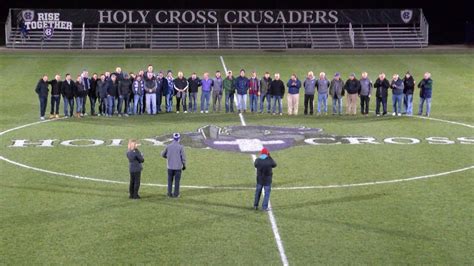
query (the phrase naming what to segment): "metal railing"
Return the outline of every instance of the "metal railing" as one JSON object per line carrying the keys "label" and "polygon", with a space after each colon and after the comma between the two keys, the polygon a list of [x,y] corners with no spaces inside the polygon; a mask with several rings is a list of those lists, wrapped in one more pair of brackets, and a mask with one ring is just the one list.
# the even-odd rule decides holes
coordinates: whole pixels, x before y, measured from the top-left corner
{"label": "metal railing", "polygon": [[82,40],[82,28],[76,28],[70,31],[56,30],[52,39],[44,39],[42,30],[30,31],[28,39],[22,38],[19,28],[11,28],[11,24],[6,25],[6,46],[10,48],[35,48],[44,49],[53,48],[76,49],[127,49],[131,48],[154,49],[281,49],[302,48],[306,49],[369,48],[419,48],[428,46],[428,23],[422,14],[419,24],[405,25],[363,26],[353,24],[354,46],[349,38],[349,26],[335,26],[275,27],[240,27],[224,26],[211,27],[207,26],[195,27],[189,27],[159,28],[151,26],[146,28],[126,27],[105,28],[100,26],[84,28],[84,40]]}

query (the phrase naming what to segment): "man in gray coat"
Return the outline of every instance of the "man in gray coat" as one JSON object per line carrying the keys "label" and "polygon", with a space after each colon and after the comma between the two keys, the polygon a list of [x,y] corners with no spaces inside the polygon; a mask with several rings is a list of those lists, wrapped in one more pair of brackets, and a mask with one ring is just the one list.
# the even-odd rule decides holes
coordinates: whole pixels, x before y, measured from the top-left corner
{"label": "man in gray coat", "polygon": [[342,115],[342,99],[344,96],[344,82],[340,77],[340,73],[335,73],[334,79],[331,82],[329,92],[333,100],[333,115],[336,115],[337,112],[340,115]]}
{"label": "man in gray coat", "polygon": [[[173,197],[175,198],[179,197],[180,182],[181,176],[181,172],[186,169],[185,162],[186,164],[186,158],[184,148],[179,142],[180,140],[180,133],[173,133],[173,142],[164,149],[161,154],[163,158],[167,159],[168,177],[168,194],[167,192],[168,197]],[[173,181],[175,182],[175,187],[173,194],[172,191]]]}

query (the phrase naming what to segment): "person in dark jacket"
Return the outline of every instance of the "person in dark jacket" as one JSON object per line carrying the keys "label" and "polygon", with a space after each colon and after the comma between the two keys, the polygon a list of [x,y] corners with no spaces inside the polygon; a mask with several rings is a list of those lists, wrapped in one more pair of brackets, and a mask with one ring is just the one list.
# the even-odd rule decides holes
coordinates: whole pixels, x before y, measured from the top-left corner
{"label": "person in dark jacket", "polygon": [[280,78],[280,74],[275,72],[274,76],[274,80],[270,83],[269,92],[271,94],[273,101],[272,114],[276,116],[276,105],[278,102],[279,114],[281,116],[283,115],[282,108],[282,99],[285,93],[285,86],[283,82]]}
{"label": "person in dark jacket", "polygon": [[84,107],[83,100],[84,102],[87,96],[87,91],[83,83],[83,78],[79,75],[76,80],[74,94],[74,96],[76,100],[76,117],[79,118],[84,116],[84,112],[83,114],[82,109]]}
{"label": "person in dark jacket", "polygon": [[141,172],[143,168],[142,164],[144,161],[143,154],[138,150],[137,145],[138,145],[137,141],[132,139],[128,143],[128,150],[126,154],[129,162],[130,181],[129,190],[129,199],[140,199],[140,196],[138,194],[139,188],[140,186]]}
{"label": "person in dark jacket", "polygon": [[157,113],[161,113],[162,111],[162,106],[161,108],[163,97],[165,96],[163,92],[164,92],[168,85],[166,77],[165,79],[162,71],[161,70],[158,74],[158,75],[156,78],[156,105]]}
{"label": "person in dark jacket", "polygon": [[55,74],[55,79],[49,82],[51,86],[51,104],[50,119],[55,118],[59,118],[59,108],[61,96],[61,87],[62,83],[61,78],[59,74]]}
{"label": "person in dark jacket", "polygon": [[267,101],[267,113],[270,114],[271,110],[271,96],[269,92],[269,87],[272,80],[269,72],[265,72],[264,76],[260,81],[260,113],[264,113],[264,109],[265,101]]}
{"label": "person in dark jacket", "polygon": [[393,74],[393,79],[391,83],[392,93],[393,111],[392,115],[395,116],[401,116],[402,108],[403,95],[404,85],[402,80],[400,79],[398,74]]}
{"label": "person in dark jacket", "polygon": [[233,113],[234,111],[234,101],[235,87],[235,83],[233,75],[231,70],[228,70],[226,78],[223,80],[222,84],[224,93],[225,101],[225,107],[226,113],[230,112]]}
{"label": "person in dark jacket", "polygon": [[404,86],[404,92],[403,90],[404,97],[404,101],[403,101],[405,112],[406,115],[411,116],[413,113],[413,97],[415,86],[415,81],[413,77],[410,73],[411,72],[407,72],[403,80]]}
{"label": "person in dark jacket", "polygon": [[97,73],[94,73],[91,79],[90,80],[90,88],[88,92],[89,102],[90,100],[91,115],[94,116],[96,115],[95,107],[97,100],[97,84],[99,79]]}
{"label": "person in dark jacket", "polygon": [[380,104],[382,104],[383,109],[383,113],[381,114],[386,115],[387,113],[387,107],[388,89],[390,88],[390,84],[386,77],[384,73],[381,73],[375,83],[374,86],[376,89],[376,116],[380,116]]}
{"label": "person in dark jacket", "polygon": [[237,108],[239,113],[246,112],[247,95],[249,88],[249,80],[245,75],[245,70],[241,68],[240,72],[240,76],[235,79],[234,81],[237,94]]}
{"label": "person in dark jacket", "polygon": [[178,77],[174,80],[174,87],[176,99],[176,113],[180,113],[180,105],[182,100],[182,105],[184,113],[187,113],[187,104],[186,100],[187,96],[187,92],[189,85],[188,81],[186,79],[183,75],[183,72],[179,71],[178,73]]}
{"label": "person in dark jacket", "polygon": [[107,92],[108,84],[109,84],[104,74],[101,74],[100,78],[97,82],[96,90],[97,96],[99,100],[99,116],[105,116],[107,112]]}
{"label": "person in dark jacket", "polygon": [[44,120],[47,104],[47,99],[49,91],[48,85],[49,85],[48,81],[48,77],[47,75],[43,75],[43,76],[38,82],[36,86],[35,91],[37,94],[39,98],[40,106],[40,120]]}
{"label": "person in dark jacket", "polygon": [[[173,133],[173,140],[171,144],[167,145],[165,149],[161,152],[161,156],[167,160],[168,178],[168,197],[172,197],[177,198],[180,194],[180,182],[182,171],[186,170],[186,157],[184,147],[179,143],[180,139],[180,133]],[[172,193],[173,181],[175,185],[174,187],[174,191]]]}
{"label": "person in dark jacket", "polygon": [[156,105],[157,101],[156,98],[157,94],[156,93],[157,87],[156,78],[151,74],[153,73],[148,72],[147,75],[144,80],[145,93],[146,97],[145,99],[146,110],[149,115],[154,115],[157,113],[157,109]]}
{"label": "person in dark jacket", "polygon": [[356,78],[354,73],[352,73],[349,78],[345,83],[345,90],[347,93],[347,106],[346,113],[349,115],[356,115],[357,103],[357,97],[360,91],[360,83]]}
{"label": "person in dark jacket", "polygon": [[426,72],[423,79],[418,84],[418,88],[420,88],[420,99],[419,110],[418,115],[422,115],[424,102],[426,102],[426,116],[430,115],[431,108],[432,90],[433,82],[431,78],[431,73],[427,72]]}
{"label": "person in dark jacket", "polygon": [[116,75],[111,73],[110,80],[108,80],[107,91],[107,115],[108,117],[112,117],[114,113],[115,105],[115,98],[118,97],[119,82]]}
{"label": "person in dark jacket", "polygon": [[189,90],[189,111],[194,113],[197,112],[197,101],[198,89],[201,85],[201,80],[197,77],[196,73],[192,73],[191,77],[188,79],[189,87],[188,92]]}
{"label": "person in dark jacket", "polygon": [[[119,94],[118,107],[119,112],[118,115],[120,117],[123,115],[127,117],[129,114],[129,106],[131,91],[132,84],[130,80],[130,78],[128,74],[124,74],[123,79],[119,81],[119,85],[118,94]],[[122,113],[122,109],[123,109],[123,113]]]}
{"label": "person in dark jacket", "polygon": [[277,165],[270,155],[268,149],[263,148],[254,163],[256,170],[257,181],[255,194],[254,207],[255,210],[258,210],[259,203],[262,192],[262,189],[264,189],[264,197],[262,205],[262,210],[269,211],[269,204],[271,189],[273,173],[273,168],[277,167]]}
{"label": "person in dark jacket", "polygon": [[63,97],[64,107],[64,114],[66,118],[71,117],[73,116],[74,110],[74,99],[75,83],[72,81],[71,76],[68,72],[65,76],[65,81],[62,82],[61,87],[61,93]]}

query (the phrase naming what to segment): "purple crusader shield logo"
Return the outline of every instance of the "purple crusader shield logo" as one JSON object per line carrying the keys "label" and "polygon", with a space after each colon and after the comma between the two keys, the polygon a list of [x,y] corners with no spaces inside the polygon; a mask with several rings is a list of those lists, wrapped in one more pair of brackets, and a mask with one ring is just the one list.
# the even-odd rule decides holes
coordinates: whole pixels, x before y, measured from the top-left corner
{"label": "purple crusader shield logo", "polygon": [[[228,151],[248,153],[254,153],[260,151],[264,146],[273,151],[289,148],[296,145],[305,145],[305,139],[321,135],[322,129],[301,127],[292,128],[288,127],[260,126],[236,126],[220,127],[212,125],[208,125],[198,129],[197,132],[185,133],[181,135],[181,143],[186,146],[198,148],[209,148]],[[158,141],[167,142],[173,138],[169,135],[157,137]]]}
{"label": "purple crusader shield logo", "polygon": [[24,22],[30,22],[34,20],[34,14],[35,14],[33,10],[23,10],[21,13],[22,18]]}
{"label": "purple crusader shield logo", "polygon": [[409,23],[411,20],[413,16],[413,10],[405,9],[406,10],[401,10],[401,19],[402,19],[404,23]]}

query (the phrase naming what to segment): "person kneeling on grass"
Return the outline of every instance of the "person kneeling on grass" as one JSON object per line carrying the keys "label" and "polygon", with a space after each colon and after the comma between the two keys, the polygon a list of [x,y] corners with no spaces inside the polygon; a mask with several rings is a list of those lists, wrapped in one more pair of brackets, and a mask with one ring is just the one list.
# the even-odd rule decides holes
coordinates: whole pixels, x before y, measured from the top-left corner
{"label": "person kneeling on grass", "polygon": [[[173,142],[165,147],[161,154],[163,158],[167,159],[168,179],[168,191],[167,196],[177,198],[181,194],[179,194],[181,174],[186,168],[185,164],[186,162],[186,157],[184,147],[179,143],[180,139],[180,133],[173,133]],[[175,187],[173,194],[172,191],[173,181],[175,182]]]}
{"label": "person kneeling on grass", "polygon": [[257,177],[257,182],[255,194],[254,209],[258,210],[259,203],[262,191],[264,188],[265,193],[262,205],[262,211],[268,211],[270,210],[268,206],[270,197],[272,180],[273,170],[277,165],[275,161],[271,157],[267,148],[263,148],[260,153],[259,157],[255,160],[254,165],[256,169]]}
{"label": "person kneeling on grass", "polygon": [[138,192],[140,185],[141,172],[143,168],[142,164],[144,161],[143,155],[137,148],[138,144],[136,140],[132,139],[128,141],[128,150],[126,154],[129,162],[130,179],[129,192],[129,199],[140,199]]}

